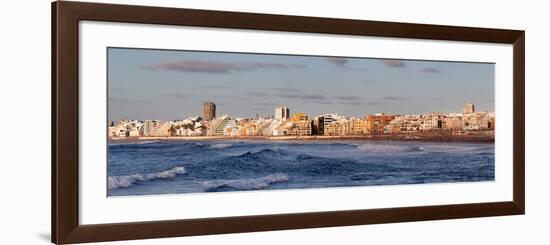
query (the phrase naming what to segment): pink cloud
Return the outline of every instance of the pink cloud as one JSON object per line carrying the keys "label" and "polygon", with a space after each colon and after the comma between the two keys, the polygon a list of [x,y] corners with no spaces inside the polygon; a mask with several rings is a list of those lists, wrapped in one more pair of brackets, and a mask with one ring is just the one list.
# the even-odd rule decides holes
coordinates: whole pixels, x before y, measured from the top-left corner
{"label": "pink cloud", "polygon": [[394,68],[401,68],[406,66],[406,63],[402,61],[398,60],[385,59],[387,60],[382,60],[383,63],[388,66]]}
{"label": "pink cloud", "polygon": [[441,71],[435,68],[424,68],[423,67],[422,72],[431,73],[441,73]]}
{"label": "pink cloud", "polygon": [[327,57],[326,60],[328,62],[335,65],[340,66],[344,66],[347,62],[348,64],[348,60],[344,58],[332,57]]}
{"label": "pink cloud", "polygon": [[239,62],[235,63],[214,61],[188,60],[178,60],[180,61],[167,62],[154,65],[144,66],[144,68],[154,70],[167,70],[183,72],[210,73],[227,73],[237,71],[251,71],[261,69],[281,69],[302,68],[306,67],[303,65],[289,65],[277,63],[251,62]]}

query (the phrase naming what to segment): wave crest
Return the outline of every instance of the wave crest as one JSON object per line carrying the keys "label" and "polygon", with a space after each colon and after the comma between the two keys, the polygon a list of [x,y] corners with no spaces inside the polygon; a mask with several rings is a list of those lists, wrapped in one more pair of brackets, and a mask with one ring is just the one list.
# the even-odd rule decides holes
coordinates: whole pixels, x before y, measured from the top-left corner
{"label": "wave crest", "polygon": [[202,183],[205,192],[218,192],[222,191],[243,190],[253,190],[264,189],[269,187],[273,184],[278,183],[285,182],[289,181],[289,175],[282,173],[277,173],[266,176],[258,178],[242,179],[230,180],[208,181]]}
{"label": "wave crest", "polygon": [[421,152],[425,150],[422,147],[416,146],[399,145],[383,144],[364,144],[357,146],[357,150],[358,149],[364,152],[381,153],[395,153],[416,152]]}
{"label": "wave crest", "polygon": [[217,143],[213,144],[208,148],[213,149],[224,149],[228,147],[231,147],[232,145],[233,144],[225,143]]}
{"label": "wave crest", "polygon": [[137,174],[121,176],[108,176],[108,189],[114,189],[128,187],[132,185],[137,182],[149,181],[156,179],[168,179],[173,178],[179,175],[186,173],[186,169],[182,166],[178,166],[180,167],[175,167],[169,170],[154,173],[142,174]]}

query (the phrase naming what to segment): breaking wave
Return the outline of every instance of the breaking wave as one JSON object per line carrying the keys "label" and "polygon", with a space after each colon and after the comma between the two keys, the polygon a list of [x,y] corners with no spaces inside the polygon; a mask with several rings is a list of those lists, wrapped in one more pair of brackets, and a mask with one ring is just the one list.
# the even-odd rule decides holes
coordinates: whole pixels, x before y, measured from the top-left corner
{"label": "breaking wave", "polygon": [[382,153],[394,153],[415,152],[421,152],[425,150],[422,147],[418,146],[396,145],[388,144],[363,144],[356,147],[363,152]]}
{"label": "breaking wave", "polygon": [[223,149],[229,147],[233,146],[231,145],[233,144],[225,143],[214,143],[216,144],[212,144],[209,148],[214,149]]}
{"label": "breaking wave", "polygon": [[108,189],[114,189],[128,187],[132,185],[137,182],[148,181],[158,179],[168,179],[173,178],[179,175],[186,173],[186,169],[182,166],[178,166],[180,167],[175,167],[169,170],[154,173],[142,174],[137,174],[121,176],[108,176]]}
{"label": "breaking wave", "polygon": [[427,144],[422,147],[425,151],[432,152],[450,153],[453,152],[463,152],[484,151],[493,151],[493,146],[489,147],[481,145],[477,146],[467,145],[469,146],[461,145],[447,145],[431,144]]}
{"label": "breaking wave", "polygon": [[289,181],[289,175],[282,173],[276,173],[263,177],[257,178],[243,179],[229,180],[207,181],[202,183],[203,188],[205,192],[218,192],[223,191],[246,190],[255,190],[264,189],[269,187],[273,184],[278,183],[285,182]]}
{"label": "breaking wave", "polygon": [[243,153],[244,152],[239,152],[236,154],[231,155],[225,160],[247,160],[254,159],[256,160],[267,159],[271,157],[281,156],[285,154],[282,149],[272,148],[274,149],[264,148],[262,149],[254,150],[250,150]]}

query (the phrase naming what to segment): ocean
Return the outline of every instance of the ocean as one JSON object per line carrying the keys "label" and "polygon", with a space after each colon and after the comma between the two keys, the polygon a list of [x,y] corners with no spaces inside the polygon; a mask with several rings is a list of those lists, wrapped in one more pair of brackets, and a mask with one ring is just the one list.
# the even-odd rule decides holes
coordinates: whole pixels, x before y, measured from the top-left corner
{"label": "ocean", "polygon": [[118,196],[163,194],[238,191],[362,186],[491,181],[494,181],[494,143],[436,142],[408,141],[401,142],[393,141],[239,141],[222,140],[224,141],[146,141],[126,143],[110,143],[108,147],[108,196]]}

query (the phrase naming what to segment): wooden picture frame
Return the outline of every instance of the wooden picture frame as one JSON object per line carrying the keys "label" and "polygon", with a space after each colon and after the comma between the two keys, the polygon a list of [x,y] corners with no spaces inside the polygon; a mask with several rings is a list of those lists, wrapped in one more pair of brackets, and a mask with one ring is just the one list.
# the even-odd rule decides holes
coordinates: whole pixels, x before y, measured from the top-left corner
{"label": "wooden picture frame", "polygon": [[[52,147],[52,204],[52,243],[74,243],[214,234],[309,228],[400,222],[525,214],[525,168],[524,164],[525,144],[524,125],[525,97],[525,31],[419,24],[413,24],[357,20],[308,17],[169,8],[60,1],[52,3]],[[79,69],[78,24],[81,20],[224,28],[370,36],[480,42],[513,44],[513,201],[430,206],[321,212],[178,220],[90,225],[79,225]]]}

